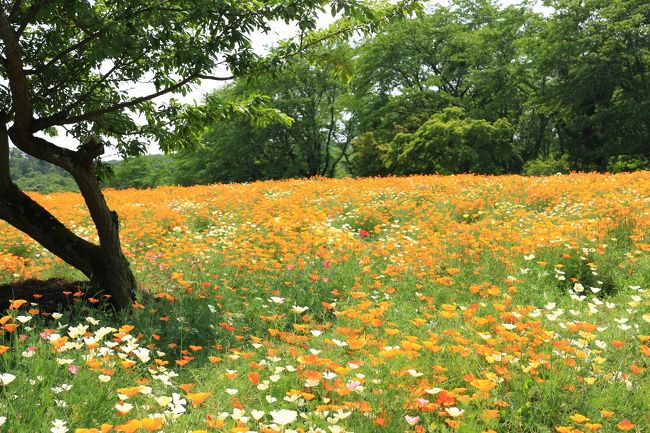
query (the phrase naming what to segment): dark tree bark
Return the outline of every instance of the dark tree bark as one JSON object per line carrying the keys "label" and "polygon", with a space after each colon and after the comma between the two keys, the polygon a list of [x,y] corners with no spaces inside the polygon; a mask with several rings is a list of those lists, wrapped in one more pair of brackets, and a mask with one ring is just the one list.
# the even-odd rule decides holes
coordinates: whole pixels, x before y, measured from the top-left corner
{"label": "dark tree bark", "polygon": [[[119,233],[119,221],[117,213],[110,210],[102,193],[100,185],[92,165],[91,160],[72,173],[78,185],[97,230],[99,241],[99,258],[93,268],[93,273],[90,278],[94,285],[100,288],[105,288],[110,295],[112,304],[119,309],[127,308],[132,304],[137,286],[135,278],[132,272],[128,261],[122,251]],[[100,152],[103,153],[103,145]]]}

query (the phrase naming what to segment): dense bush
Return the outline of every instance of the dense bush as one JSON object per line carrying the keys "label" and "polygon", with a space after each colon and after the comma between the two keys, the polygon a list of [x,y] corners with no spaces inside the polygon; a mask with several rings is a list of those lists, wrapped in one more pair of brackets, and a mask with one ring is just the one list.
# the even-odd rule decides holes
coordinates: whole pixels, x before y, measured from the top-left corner
{"label": "dense bush", "polygon": [[568,157],[567,155],[562,155],[557,158],[553,156],[543,157],[528,161],[525,163],[523,168],[524,174],[534,176],[543,176],[557,174],[565,174],[569,172],[570,168]]}

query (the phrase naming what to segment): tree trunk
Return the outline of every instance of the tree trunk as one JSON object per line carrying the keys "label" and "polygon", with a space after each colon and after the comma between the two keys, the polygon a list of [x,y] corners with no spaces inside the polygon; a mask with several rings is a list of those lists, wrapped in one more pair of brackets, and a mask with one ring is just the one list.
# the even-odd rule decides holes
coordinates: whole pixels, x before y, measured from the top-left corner
{"label": "tree trunk", "polygon": [[[98,246],[84,240],[72,232],[41,206],[21,191],[14,184],[0,192],[0,218],[31,237],[48,250],[87,276],[93,285],[104,293],[110,296],[110,301],[116,310],[122,310],[128,308],[132,304],[137,286],[135,278],[120,248],[112,242]],[[119,238],[117,227],[117,219],[115,215],[115,225],[102,230],[102,237]]]}
{"label": "tree trunk", "polygon": [[0,218],[26,234],[55,255],[82,272],[97,289],[110,296],[110,301],[116,310],[123,310],[130,307],[133,301],[137,284],[128,262],[121,250],[117,214],[109,210],[91,164],[80,164],[73,174],[78,183],[97,229],[101,245],[92,244],[73,233],[44,208],[19,189],[9,178],[9,147],[6,127],[4,123],[0,129]]}
{"label": "tree trunk", "polygon": [[99,182],[91,165],[83,165],[74,175],[76,181],[97,229],[100,242],[100,260],[91,279],[94,285],[105,289],[111,296],[111,302],[116,309],[121,310],[130,307],[134,300],[137,287],[136,280],[132,272],[128,261],[122,251],[119,233],[119,222],[117,213],[109,209],[101,190]]}

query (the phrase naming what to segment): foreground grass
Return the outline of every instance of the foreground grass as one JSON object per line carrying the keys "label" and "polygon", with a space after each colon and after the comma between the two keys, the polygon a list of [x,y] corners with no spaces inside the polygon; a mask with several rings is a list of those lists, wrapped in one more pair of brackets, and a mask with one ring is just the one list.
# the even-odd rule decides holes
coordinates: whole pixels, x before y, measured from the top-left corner
{"label": "foreground grass", "polygon": [[[122,217],[124,243],[143,287],[132,314],[117,319],[83,305],[65,314],[45,317],[26,299],[0,317],[4,340],[0,342],[0,430],[12,432],[199,432],[203,431],[262,432],[527,432],[648,431],[650,407],[650,172],[614,176],[578,174],[546,178],[456,176],[350,180],[296,181],[106,193]],[[36,245],[6,226],[0,226],[0,274],[8,281],[30,277],[77,276]],[[94,235],[78,195],[56,194],[36,198],[90,240]]]}

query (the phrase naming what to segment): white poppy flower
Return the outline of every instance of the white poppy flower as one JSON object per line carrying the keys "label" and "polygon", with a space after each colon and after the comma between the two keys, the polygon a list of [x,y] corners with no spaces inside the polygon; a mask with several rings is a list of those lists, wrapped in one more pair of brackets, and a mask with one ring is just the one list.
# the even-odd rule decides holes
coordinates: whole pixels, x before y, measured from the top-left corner
{"label": "white poppy flower", "polygon": [[282,410],[271,411],[270,414],[273,418],[273,422],[281,426],[287,425],[293,422],[297,419],[298,414],[296,411],[284,409],[280,409]]}

